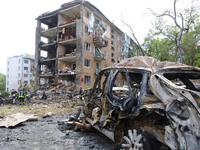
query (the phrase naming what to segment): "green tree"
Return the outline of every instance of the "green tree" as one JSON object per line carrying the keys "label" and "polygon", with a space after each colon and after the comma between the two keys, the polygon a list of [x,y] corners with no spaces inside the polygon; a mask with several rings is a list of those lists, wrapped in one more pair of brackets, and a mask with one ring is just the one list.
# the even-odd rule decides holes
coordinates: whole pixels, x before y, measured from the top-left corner
{"label": "green tree", "polygon": [[163,39],[155,38],[145,38],[145,44],[143,46],[146,51],[146,53],[147,55],[155,58],[161,61],[173,61],[173,57],[171,56],[175,55],[173,53],[174,46],[171,41],[167,38],[161,38]]}
{"label": "green tree", "polygon": [[193,28],[189,28],[191,29],[183,36],[181,43],[182,42],[181,46],[184,54],[184,63],[189,65],[194,66],[200,67],[200,42],[199,44],[200,38],[200,24],[199,24]]}
{"label": "green tree", "polygon": [[[199,12],[197,8],[199,8],[192,5],[191,7],[183,9],[185,10],[178,14],[181,18],[183,26],[180,28],[176,23],[169,26],[166,20],[165,21],[163,16],[169,16],[173,18],[174,20],[174,16],[170,16],[170,11],[166,11],[161,15],[157,15],[156,19],[153,23],[153,27],[149,32],[145,39],[143,44],[142,44],[144,51],[145,49],[146,54],[154,57],[160,60],[179,61],[189,65],[198,66],[200,66],[200,61],[199,63],[200,57],[199,44],[200,38],[200,33]],[[176,11],[174,8],[174,12]],[[183,29],[184,26],[184,31]],[[178,45],[176,44],[179,43]]]}
{"label": "green tree", "polygon": [[1,73],[0,74],[0,91],[5,91],[6,85],[6,75],[5,75]]}

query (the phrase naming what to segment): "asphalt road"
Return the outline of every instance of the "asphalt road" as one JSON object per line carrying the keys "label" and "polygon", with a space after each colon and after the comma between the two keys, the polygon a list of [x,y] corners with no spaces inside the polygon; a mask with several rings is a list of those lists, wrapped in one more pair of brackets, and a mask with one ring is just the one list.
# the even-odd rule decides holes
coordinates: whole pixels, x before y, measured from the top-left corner
{"label": "asphalt road", "polygon": [[45,118],[39,117],[38,121],[28,121],[20,124],[12,128],[0,128],[0,150],[69,150],[86,150],[90,149],[95,150],[115,150],[119,149],[118,145],[114,143],[106,137],[99,132],[95,130],[92,132],[87,132],[82,130],[80,131],[68,130],[64,130],[59,127],[61,127],[58,123],[59,120],[64,120],[70,115],[68,114],[64,115],[54,115],[50,117]]}

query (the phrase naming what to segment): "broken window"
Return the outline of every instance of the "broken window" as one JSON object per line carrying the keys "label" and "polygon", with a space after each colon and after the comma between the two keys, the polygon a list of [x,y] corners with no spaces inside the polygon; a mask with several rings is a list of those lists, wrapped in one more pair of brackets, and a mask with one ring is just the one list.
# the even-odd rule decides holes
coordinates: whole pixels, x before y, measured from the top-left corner
{"label": "broken window", "polygon": [[[106,86],[105,90],[106,96],[109,102],[114,106],[118,107],[122,110],[124,110],[130,113],[133,113],[134,111],[134,106],[138,105],[137,101],[139,100],[140,92],[140,90],[142,82],[143,75],[139,73],[131,72],[130,72],[127,70],[121,70],[115,69],[117,70],[111,70],[109,74],[106,83],[105,87]],[[120,87],[120,81],[119,77],[121,77],[123,81],[123,87]]]}
{"label": "broken window", "polygon": [[85,85],[91,85],[91,76],[85,76],[85,77],[84,81]]}
{"label": "broken window", "polygon": [[85,25],[85,34],[90,35],[90,32],[88,31],[88,27],[89,26]]}
{"label": "broken window", "polygon": [[173,73],[173,71],[169,73],[164,73],[163,76],[167,78],[169,80],[175,84],[184,88],[196,91],[200,91],[199,82],[200,84],[200,74],[196,72],[183,71],[182,69],[181,71],[177,70],[179,71],[174,71]]}
{"label": "broken window", "polygon": [[115,63],[115,60],[113,59],[110,60],[112,61],[110,62]]}
{"label": "broken window", "polygon": [[85,43],[85,50],[86,50],[90,52],[91,52],[91,44],[87,43]]}
{"label": "broken window", "polygon": [[75,70],[76,68],[76,64],[73,64],[73,68],[71,69]]}
{"label": "broken window", "polygon": [[85,59],[85,67],[90,67],[91,65],[91,61],[87,59]]}

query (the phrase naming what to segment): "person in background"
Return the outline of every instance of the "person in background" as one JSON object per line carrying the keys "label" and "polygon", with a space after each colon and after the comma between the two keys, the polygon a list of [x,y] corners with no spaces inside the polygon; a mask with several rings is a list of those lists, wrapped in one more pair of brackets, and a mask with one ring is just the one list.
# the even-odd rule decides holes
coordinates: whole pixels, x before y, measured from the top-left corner
{"label": "person in background", "polygon": [[82,87],[80,86],[79,99],[80,100],[82,101],[83,93]]}
{"label": "person in background", "polygon": [[16,102],[17,92],[14,88],[11,93],[11,95],[13,98],[13,104],[17,103]]}
{"label": "person in background", "polygon": [[26,101],[27,89],[24,87],[22,88],[25,96],[24,99],[24,104]]}
{"label": "person in background", "polygon": [[20,88],[18,92],[19,104],[20,105],[24,104],[23,105],[25,104],[24,98],[25,96],[23,89],[24,88]]}

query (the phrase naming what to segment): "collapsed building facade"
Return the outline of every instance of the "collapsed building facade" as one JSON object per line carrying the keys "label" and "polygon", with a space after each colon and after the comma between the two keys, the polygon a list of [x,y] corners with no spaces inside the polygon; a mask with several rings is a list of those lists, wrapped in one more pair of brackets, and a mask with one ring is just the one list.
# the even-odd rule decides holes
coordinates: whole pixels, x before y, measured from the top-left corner
{"label": "collapsed building facade", "polygon": [[[120,61],[121,57],[121,37],[123,32],[105,17],[95,6],[88,2],[84,1],[78,0],[63,4],[59,9],[52,12],[47,12],[36,18],[37,22],[36,33],[35,58],[37,71],[35,77],[35,86],[37,90],[41,84],[52,83],[59,83],[59,81],[64,81],[66,86],[77,88],[77,87],[81,86],[85,89],[90,88],[100,70],[115,63]],[[43,52],[47,55],[43,57]],[[46,42],[43,41],[45,37]],[[122,81],[118,80],[120,81],[122,85]]]}

